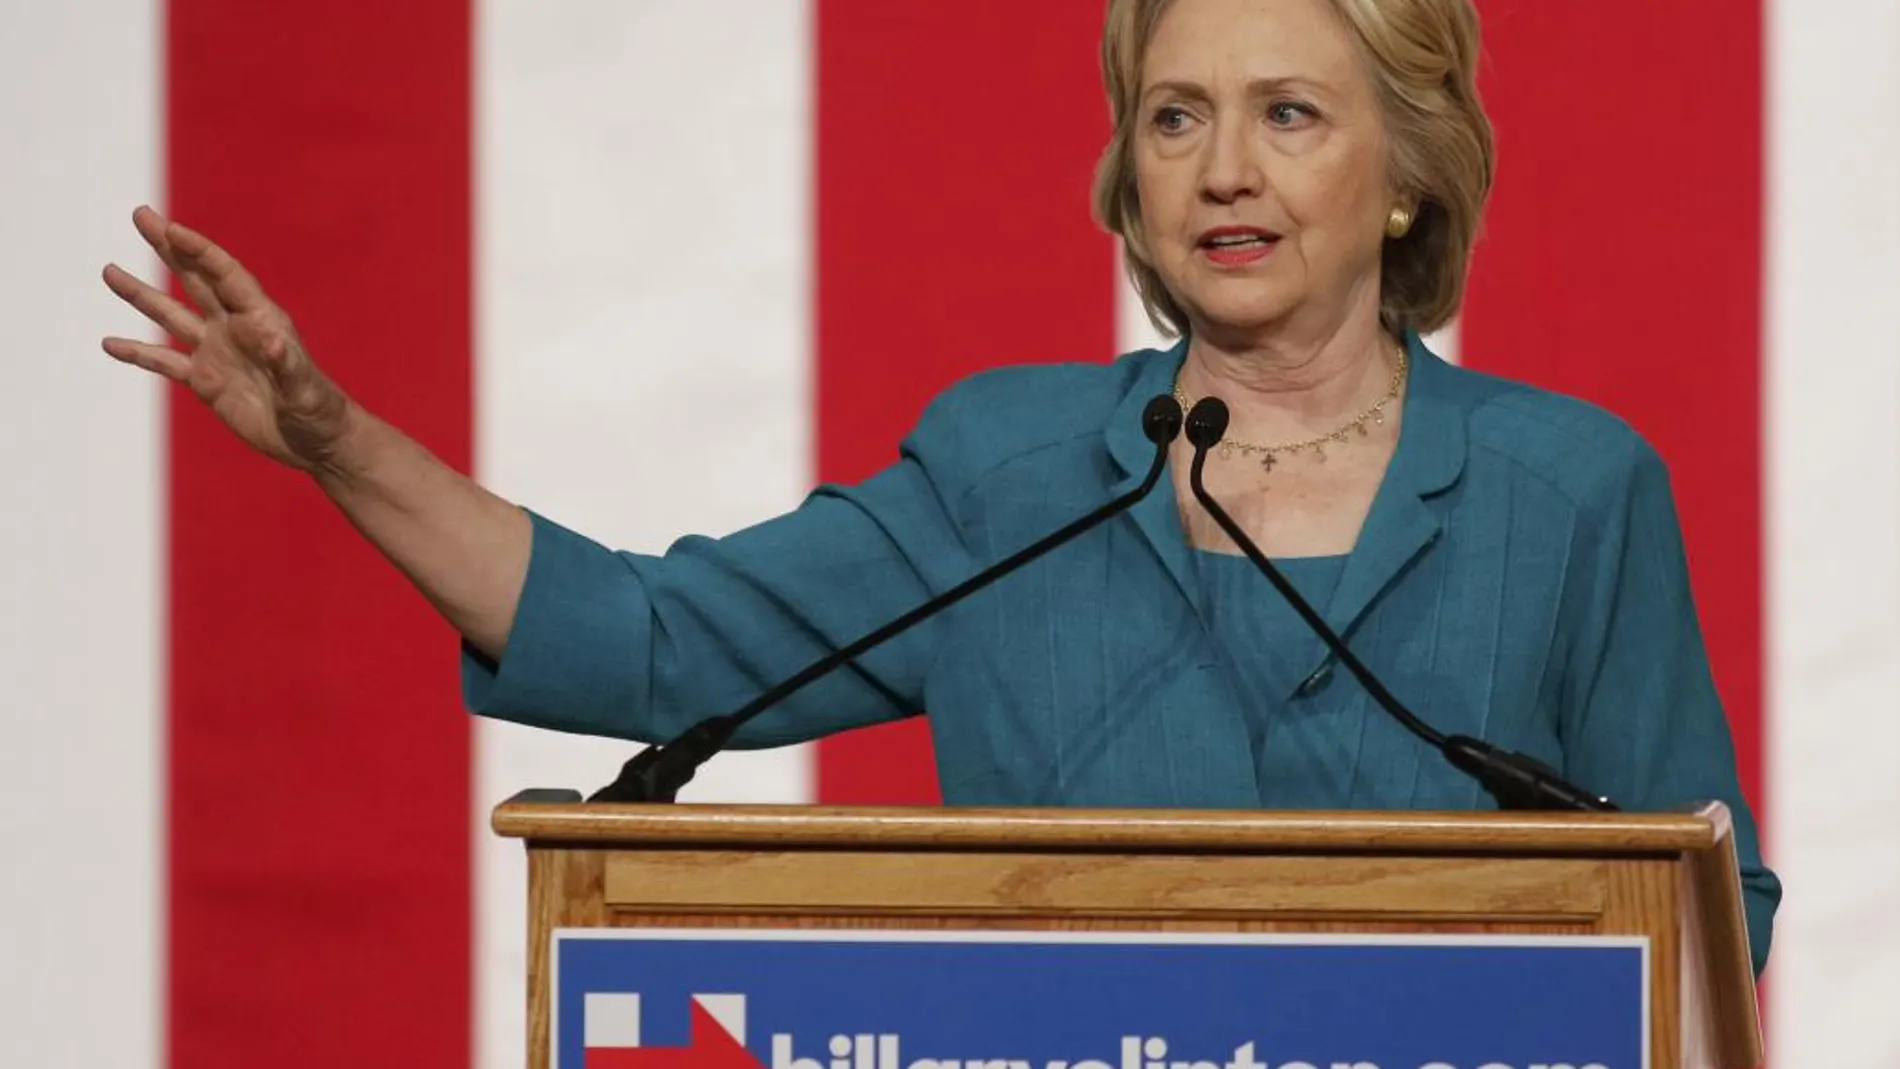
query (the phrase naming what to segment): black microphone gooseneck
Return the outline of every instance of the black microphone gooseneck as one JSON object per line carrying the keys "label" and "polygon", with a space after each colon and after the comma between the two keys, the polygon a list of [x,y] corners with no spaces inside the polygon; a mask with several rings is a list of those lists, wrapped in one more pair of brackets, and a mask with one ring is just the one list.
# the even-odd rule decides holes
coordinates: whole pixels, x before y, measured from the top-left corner
{"label": "black microphone gooseneck", "polygon": [[741,726],[810,683],[944,609],[1133,506],[1153,489],[1166,467],[1168,448],[1181,430],[1183,416],[1179,404],[1169,395],[1160,395],[1149,401],[1142,414],[1143,433],[1155,448],[1154,460],[1141,483],[1135,488],[809,666],[767,690],[734,712],[701,720],[672,741],[645,749],[625,763],[618,777],[589,797],[590,802],[675,802],[678,791],[693,778],[699,766],[723,749]]}
{"label": "black microphone gooseneck", "polygon": [[1207,451],[1221,440],[1228,426],[1229,413],[1223,402],[1209,396],[1196,403],[1186,418],[1187,437],[1194,450],[1190,479],[1192,492],[1214,520],[1239,547],[1386,712],[1486,788],[1505,809],[1615,811],[1619,808],[1606,798],[1594,796],[1565,780],[1556,770],[1530,756],[1501,749],[1479,739],[1463,735],[1446,736],[1413,714],[1373,675],[1204,488],[1203,471]]}

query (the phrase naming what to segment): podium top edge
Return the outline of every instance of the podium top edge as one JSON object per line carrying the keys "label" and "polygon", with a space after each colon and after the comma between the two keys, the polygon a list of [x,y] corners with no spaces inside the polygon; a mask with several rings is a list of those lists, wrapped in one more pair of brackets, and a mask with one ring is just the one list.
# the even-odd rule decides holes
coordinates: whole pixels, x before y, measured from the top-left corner
{"label": "podium top edge", "polygon": [[1129,850],[1321,850],[1339,852],[1502,852],[1552,854],[1669,854],[1714,849],[1731,835],[1730,813],[1719,801],[1658,813],[1332,811],[1247,811],[1174,809],[881,807],[809,805],[604,804],[559,800],[544,792],[524,792],[494,808],[490,825],[498,836],[548,842],[671,846],[705,845],[837,848]]}

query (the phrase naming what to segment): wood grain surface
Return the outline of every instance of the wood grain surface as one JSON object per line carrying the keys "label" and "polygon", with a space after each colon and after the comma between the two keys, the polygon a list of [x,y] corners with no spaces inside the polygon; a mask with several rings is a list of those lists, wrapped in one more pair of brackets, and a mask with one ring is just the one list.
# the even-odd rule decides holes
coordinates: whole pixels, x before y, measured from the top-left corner
{"label": "wood grain surface", "polygon": [[873,807],[659,805],[559,805],[507,802],[495,808],[490,825],[497,835],[514,838],[625,844],[827,846],[874,848],[995,846],[1035,849],[1312,849],[1397,852],[1490,850],[1572,855],[1611,852],[1666,854],[1712,847],[1727,833],[1727,812],[1718,804],[1680,813],[1651,814],[1591,813],[1286,812],[1178,810],[881,808]]}

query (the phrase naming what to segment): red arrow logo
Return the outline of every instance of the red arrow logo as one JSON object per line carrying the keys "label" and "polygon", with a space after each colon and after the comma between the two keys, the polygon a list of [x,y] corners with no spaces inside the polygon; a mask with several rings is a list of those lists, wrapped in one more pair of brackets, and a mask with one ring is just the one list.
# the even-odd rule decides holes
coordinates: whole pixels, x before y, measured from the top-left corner
{"label": "red arrow logo", "polygon": [[691,1006],[691,1043],[688,1047],[650,1048],[591,1048],[586,1051],[585,1069],[765,1069],[764,1064],[748,1051],[696,1000]]}

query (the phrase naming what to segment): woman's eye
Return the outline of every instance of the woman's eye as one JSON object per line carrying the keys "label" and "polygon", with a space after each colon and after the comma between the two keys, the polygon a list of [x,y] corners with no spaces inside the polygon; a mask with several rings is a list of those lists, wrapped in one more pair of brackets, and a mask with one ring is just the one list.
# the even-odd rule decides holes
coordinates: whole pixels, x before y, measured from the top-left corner
{"label": "woman's eye", "polygon": [[1158,110],[1154,117],[1154,126],[1163,133],[1177,133],[1184,129],[1189,117],[1184,109],[1174,106],[1167,106]]}
{"label": "woman's eye", "polygon": [[1282,101],[1270,106],[1268,114],[1270,120],[1277,126],[1293,126],[1312,118],[1314,114],[1312,109],[1302,104]]}

